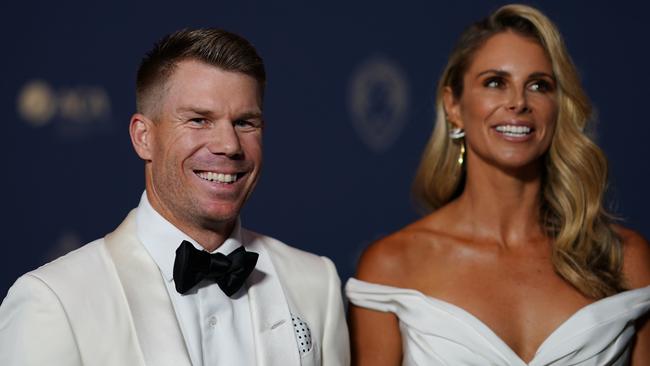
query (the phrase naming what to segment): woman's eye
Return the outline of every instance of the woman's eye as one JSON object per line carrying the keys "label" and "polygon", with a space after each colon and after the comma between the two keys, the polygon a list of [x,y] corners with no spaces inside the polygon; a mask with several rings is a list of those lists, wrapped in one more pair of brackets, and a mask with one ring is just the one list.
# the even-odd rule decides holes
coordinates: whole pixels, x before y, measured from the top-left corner
{"label": "woman's eye", "polygon": [[549,82],[542,80],[541,80],[531,83],[529,89],[533,91],[542,92],[548,92],[553,90],[553,87]]}
{"label": "woman's eye", "polygon": [[484,86],[490,88],[498,88],[502,86],[503,84],[502,80],[501,80],[498,78],[489,78],[484,82]]}

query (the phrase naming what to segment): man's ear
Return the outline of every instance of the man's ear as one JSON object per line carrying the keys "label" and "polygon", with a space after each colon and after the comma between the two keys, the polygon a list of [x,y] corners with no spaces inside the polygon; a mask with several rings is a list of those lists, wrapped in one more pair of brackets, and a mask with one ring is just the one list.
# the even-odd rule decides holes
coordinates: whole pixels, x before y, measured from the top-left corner
{"label": "man's ear", "polygon": [[131,117],[129,131],[132,143],[135,150],[141,159],[148,161],[152,159],[153,139],[153,130],[155,129],[154,122],[142,114],[136,113]]}
{"label": "man's ear", "polygon": [[464,123],[461,117],[460,110],[459,101],[455,98],[451,87],[448,86],[444,88],[443,95],[443,103],[448,122],[454,127],[464,129]]}

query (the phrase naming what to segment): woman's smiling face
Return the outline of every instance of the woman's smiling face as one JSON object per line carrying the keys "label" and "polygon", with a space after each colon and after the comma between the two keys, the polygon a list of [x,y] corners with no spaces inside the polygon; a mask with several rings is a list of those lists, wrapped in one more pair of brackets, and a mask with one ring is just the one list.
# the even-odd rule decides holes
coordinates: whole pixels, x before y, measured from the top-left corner
{"label": "woman's smiling face", "polygon": [[476,160],[508,170],[514,170],[537,163],[549,148],[554,132],[558,113],[557,88],[551,62],[543,47],[534,39],[507,31],[492,36],[476,51],[470,64],[463,77],[463,90],[460,98],[455,98],[450,87],[445,90],[444,100],[449,122],[465,130],[465,141],[467,145],[467,159],[470,167]]}

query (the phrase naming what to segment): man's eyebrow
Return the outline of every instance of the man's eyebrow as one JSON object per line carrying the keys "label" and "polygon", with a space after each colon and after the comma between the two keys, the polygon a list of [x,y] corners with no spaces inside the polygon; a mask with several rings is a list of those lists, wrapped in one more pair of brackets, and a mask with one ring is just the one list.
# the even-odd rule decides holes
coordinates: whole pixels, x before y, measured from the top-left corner
{"label": "man's eyebrow", "polygon": [[261,119],[262,117],[262,112],[260,111],[248,111],[250,112],[245,112],[239,115],[238,118],[241,119],[254,119],[258,118]]}
{"label": "man's eyebrow", "polygon": [[178,108],[178,112],[181,113],[192,113],[202,115],[211,115],[212,111],[211,110],[198,107],[190,106],[184,106],[186,107],[182,107]]}
{"label": "man's eyebrow", "polygon": [[[191,113],[200,115],[205,116],[209,116],[214,114],[213,110],[198,107],[188,106],[186,107],[180,107],[178,110],[179,113]],[[250,111],[246,111],[240,114],[239,113],[237,118],[241,119],[256,118],[262,118],[262,112],[258,110],[252,110]]]}

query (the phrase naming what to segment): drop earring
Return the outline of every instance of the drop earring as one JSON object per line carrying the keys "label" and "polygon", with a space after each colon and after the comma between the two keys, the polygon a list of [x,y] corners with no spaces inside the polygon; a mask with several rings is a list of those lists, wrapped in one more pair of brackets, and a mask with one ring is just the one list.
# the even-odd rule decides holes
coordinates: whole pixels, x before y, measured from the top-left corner
{"label": "drop earring", "polygon": [[462,167],[464,162],[465,149],[465,145],[464,141],[460,141],[460,152],[457,162],[458,160],[458,164]]}
{"label": "drop earring", "polygon": [[458,164],[462,167],[464,162],[465,148],[465,144],[464,140],[465,132],[463,128],[454,127],[449,129],[449,136],[451,140],[455,142],[460,144],[460,152],[459,156],[457,160]]}

